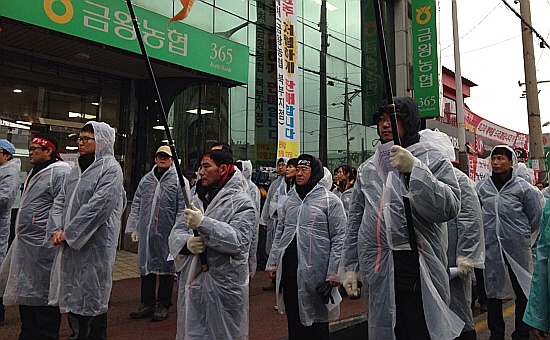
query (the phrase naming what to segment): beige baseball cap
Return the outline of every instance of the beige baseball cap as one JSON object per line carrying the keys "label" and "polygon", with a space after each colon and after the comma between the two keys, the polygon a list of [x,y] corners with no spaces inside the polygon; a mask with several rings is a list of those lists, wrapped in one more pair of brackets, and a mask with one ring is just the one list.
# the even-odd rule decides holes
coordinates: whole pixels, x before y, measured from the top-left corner
{"label": "beige baseball cap", "polygon": [[163,145],[158,148],[155,154],[155,156],[159,153],[164,153],[172,157],[172,153],[170,147],[166,145]]}

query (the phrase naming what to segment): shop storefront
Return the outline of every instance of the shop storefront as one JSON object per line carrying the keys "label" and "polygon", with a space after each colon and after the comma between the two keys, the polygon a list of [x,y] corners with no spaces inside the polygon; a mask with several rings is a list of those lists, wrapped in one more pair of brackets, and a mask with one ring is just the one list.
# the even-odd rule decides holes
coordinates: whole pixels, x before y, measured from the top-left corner
{"label": "shop storefront", "polygon": [[[28,146],[34,134],[47,132],[58,137],[60,153],[65,160],[75,161],[77,157],[77,139],[81,127],[89,120],[105,121],[116,129],[115,156],[123,168],[126,190],[130,201],[142,175],[152,168],[154,150],[166,141],[153,88],[131,26],[125,1],[90,0],[77,2],[45,1],[37,5],[35,1],[24,0],[13,3],[1,2],[0,43],[0,137],[10,140],[16,147],[16,156],[22,160],[21,179],[25,178],[32,166],[28,161]],[[228,139],[230,89],[248,82],[248,48],[243,45],[179,22],[168,24],[169,18],[136,6],[135,10],[143,32],[177,149],[184,168],[195,168],[202,152],[216,141]]]}

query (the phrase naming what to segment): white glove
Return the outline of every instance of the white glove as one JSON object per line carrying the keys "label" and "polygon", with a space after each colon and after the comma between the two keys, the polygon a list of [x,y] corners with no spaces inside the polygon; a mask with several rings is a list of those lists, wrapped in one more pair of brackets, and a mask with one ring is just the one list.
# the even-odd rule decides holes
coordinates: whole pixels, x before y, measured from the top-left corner
{"label": "white glove", "polygon": [[201,223],[204,217],[203,216],[202,212],[192,204],[191,203],[190,207],[185,209],[184,211],[184,215],[188,228],[191,229],[196,230],[197,226]]}
{"label": "white glove", "polygon": [[473,261],[470,259],[463,256],[458,256],[457,259],[458,274],[460,278],[464,279],[465,278],[474,270]]}
{"label": "white glove", "polygon": [[132,242],[138,242],[139,240],[139,232],[132,232],[131,234],[131,238]]}
{"label": "white glove", "polygon": [[205,247],[204,240],[202,236],[193,236],[188,239],[187,244],[187,248],[191,253],[195,254],[199,254],[204,252],[205,251]]}
{"label": "white glove", "polygon": [[343,284],[344,287],[348,296],[352,297],[356,297],[359,295],[359,291],[357,285],[357,274],[354,272],[350,271],[345,273]]}
{"label": "white glove", "polygon": [[403,148],[400,146],[395,145],[390,148],[390,154],[389,158],[392,166],[399,171],[403,173],[410,173],[415,165],[420,162],[417,158],[412,155],[408,150]]}

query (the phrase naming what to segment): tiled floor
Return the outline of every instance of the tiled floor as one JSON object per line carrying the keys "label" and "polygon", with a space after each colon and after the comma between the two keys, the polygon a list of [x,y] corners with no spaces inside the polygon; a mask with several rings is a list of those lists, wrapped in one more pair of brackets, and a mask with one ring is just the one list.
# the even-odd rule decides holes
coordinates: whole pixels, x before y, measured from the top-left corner
{"label": "tiled floor", "polygon": [[137,254],[128,251],[122,250],[118,250],[117,252],[115,261],[113,269],[113,279],[114,281],[131,278],[135,278],[139,277],[137,269]]}

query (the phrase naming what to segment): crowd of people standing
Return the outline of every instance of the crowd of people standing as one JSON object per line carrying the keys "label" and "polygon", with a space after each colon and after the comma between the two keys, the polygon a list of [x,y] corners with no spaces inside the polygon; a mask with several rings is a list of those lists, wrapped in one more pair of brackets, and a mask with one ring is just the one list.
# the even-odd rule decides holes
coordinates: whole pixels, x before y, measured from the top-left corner
{"label": "crowd of people standing", "polygon": [[[486,295],[488,326],[493,340],[504,340],[503,300],[515,299],[516,311],[512,339],[528,339],[530,332],[539,339],[545,339],[550,331],[548,258],[550,209],[542,192],[524,178],[512,148],[504,145],[494,147],[490,155],[492,175],[476,183],[455,167],[454,149],[447,135],[436,131],[422,130],[418,107],[411,97],[395,97],[393,107],[383,103],[374,116],[380,143],[375,154],[356,168],[343,164],[330,172],[317,157],[307,154],[275,160],[278,178],[271,183],[262,207],[259,187],[251,180],[253,166],[250,160],[234,160],[230,146],[220,142],[202,155],[198,171],[184,172],[189,177],[180,182],[170,146],[159,146],[154,155],[155,166],[141,179],[132,202],[125,231],[138,246],[138,269],[141,285],[140,305],[128,317],[162,321],[168,318],[175,278],[178,277],[177,339],[247,339],[249,326],[249,285],[257,270],[264,270],[273,283],[263,290],[274,290],[277,310],[287,316],[289,339],[330,339],[329,322],[339,317],[341,296],[357,299],[363,294],[368,304],[368,339],[476,339],[472,310],[472,284],[476,276]],[[120,166],[113,156],[114,130],[105,123],[89,122],[80,130],[78,163],[73,168],[59,157],[57,140],[49,134],[35,135],[29,148],[29,159],[33,167],[25,180],[15,223],[15,239],[7,250],[11,206],[20,191],[18,158],[14,158],[15,148],[9,141],[0,139],[0,263],[1,323],[3,319],[3,305],[18,305],[21,321],[20,339],[58,339],[61,315],[67,313],[73,339],[107,339],[107,307],[112,285],[112,271],[126,198]]]}

